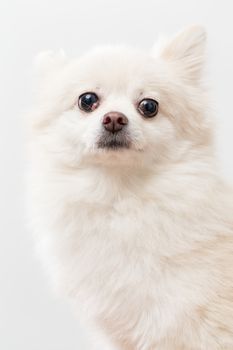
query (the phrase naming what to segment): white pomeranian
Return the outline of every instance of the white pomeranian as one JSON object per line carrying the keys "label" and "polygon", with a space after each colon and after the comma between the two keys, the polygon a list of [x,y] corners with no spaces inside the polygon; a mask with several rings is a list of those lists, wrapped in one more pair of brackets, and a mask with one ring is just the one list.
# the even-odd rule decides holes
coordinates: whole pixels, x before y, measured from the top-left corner
{"label": "white pomeranian", "polygon": [[97,48],[79,59],[68,61],[63,53],[41,54],[36,62],[40,73],[39,98],[30,122],[31,171],[30,176],[30,219],[36,238],[40,255],[51,275],[55,287],[74,301],[75,310],[83,321],[98,330],[102,341],[101,349],[140,350],[233,350],[233,192],[221,179],[216,163],[213,142],[212,121],[206,105],[206,92],[202,82],[203,59],[205,44],[205,31],[199,27],[192,27],[168,40],[160,41],[150,53],[121,46]]}

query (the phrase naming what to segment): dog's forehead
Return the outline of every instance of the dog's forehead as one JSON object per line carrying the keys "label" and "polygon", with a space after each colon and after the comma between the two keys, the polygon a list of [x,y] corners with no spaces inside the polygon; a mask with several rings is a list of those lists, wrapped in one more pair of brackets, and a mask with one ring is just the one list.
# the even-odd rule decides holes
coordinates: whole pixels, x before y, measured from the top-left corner
{"label": "dog's forehead", "polygon": [[128,50],[130,49],[116,47],[112,48],[106,47],[108,48],[99,49],[89,53],[79,61],[78,66],[79,75],[85,83],[89,83],[102,86],[109,89],[116,88],[114,89],[121,88],[119,89],[127,88],[131,85],[139,85],[149,77],[151,79],[151,72],[153,69],[154,60],[147,54],[133,50]]}

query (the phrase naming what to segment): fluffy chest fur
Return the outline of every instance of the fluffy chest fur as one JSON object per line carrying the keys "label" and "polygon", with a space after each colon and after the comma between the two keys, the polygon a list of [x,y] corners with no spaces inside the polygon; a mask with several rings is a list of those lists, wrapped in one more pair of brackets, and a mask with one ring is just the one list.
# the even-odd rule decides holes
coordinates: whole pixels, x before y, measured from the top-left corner
{"label": "fluffy chest fur", "polygon": [[[232,237],[228,237],[229,229],[228,225],[232,220],[230,214],[225,213],[223,219],[221,211],[222,203],[220,194],[216,203],[216,193],[219,189],[217,180],[204,177],[196,182],[192,174],[179,176],[173,171],[173,180],[165,174],[145,178],[137,175],[107,174],[101,170],[92,169],[87,171],[80,170],[73,174],[47,175],[40,180],[35,196],[40,211],[37,213],[39,234],[40,250],[49,267],[56,285],[75,300],[79,310],[95,320],[97,326],[106,330],[117,343],[121,341],[126,344],[123,348],[153,349],[154,344],[163,344],[160,349],[169,349],[170,343],[185,344],[190,335],[198,339],[206,336],[199,326],[201,312],[206,305],[214,301],[221,292],[221,281],[231,259]],[[181,339],[175,340],[181,329],[184,334]],[[188,183],[189,191],[184,191]],[[183,171],[178,169],[179,175]]]}

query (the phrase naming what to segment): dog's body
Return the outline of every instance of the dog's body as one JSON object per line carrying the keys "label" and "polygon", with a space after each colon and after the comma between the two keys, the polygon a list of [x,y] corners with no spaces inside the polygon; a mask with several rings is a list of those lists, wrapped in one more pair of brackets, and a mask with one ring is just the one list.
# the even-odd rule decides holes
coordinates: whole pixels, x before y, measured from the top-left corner
{"label": "dog's body", "polygon": [[[222,181],[218,175],[212,144],[212,129],[206,109],[203,89],[200,82],[204,36],[200,28],[192,28],[159,48],[154,55],[146,55],[122,48],[108,48],[95,51],[77,62],[69,63],[62,57],[56,59],[50,56],[49,73],[44,72],[42,100],[32,124],[31,192],[32,196],[31,216],[40,252],[57,288],[72,297],[79,312],[83,319],[90,320],[103,333],[109,343],[106,349],[133,350],[233,350],[233,192]],[[109,133],[101,119],[111,111],[121,111],[128,122],[119,133]],[[100,96],[100,100],[89,114],[77,107],[76,99],[86,91],[95,91]],[[158,115],[148,119],[140,115],[137,102],[146,98],[154,99],[159,102]],[[112,143],[107,139],[115,135]]]}

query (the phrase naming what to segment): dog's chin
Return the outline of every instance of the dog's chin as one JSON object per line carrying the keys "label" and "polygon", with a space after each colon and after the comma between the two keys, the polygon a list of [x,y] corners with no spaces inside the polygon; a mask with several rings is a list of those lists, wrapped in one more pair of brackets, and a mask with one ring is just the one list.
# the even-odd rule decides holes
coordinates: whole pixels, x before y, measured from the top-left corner
{"label": "dog's chin", "polygon": [[107,132],[109,133],[103,133],[99,138],[97,142],[97,147],[99,150],[114,151],[121,151],[126,150],[131,148],[131,141],[128,135],[122,132],[115,133],[111,133]]}
{"label": "dog's chin", "polygon": [[136,162],[138,163],[142,156],[142,150],[138,150],[135,146],[133,140],[128,133],[115,133],[104,133],[99,136],[94,145],[90,148],[90,153],[86,154],[88,162],[95,164],[98,164],[103,166],[110,167],[114,166],[119,167],[123,166],[132,167]]}
{"label": "dog's chin", "polygon": [[116,152],[117,151],[121,151],[125,150],[130,149],[130,143],[115,141],[117,140],[111,140],[113,141],[104,142],[100,142],[97,144],[97,148],[100,150],[112,151]]}

